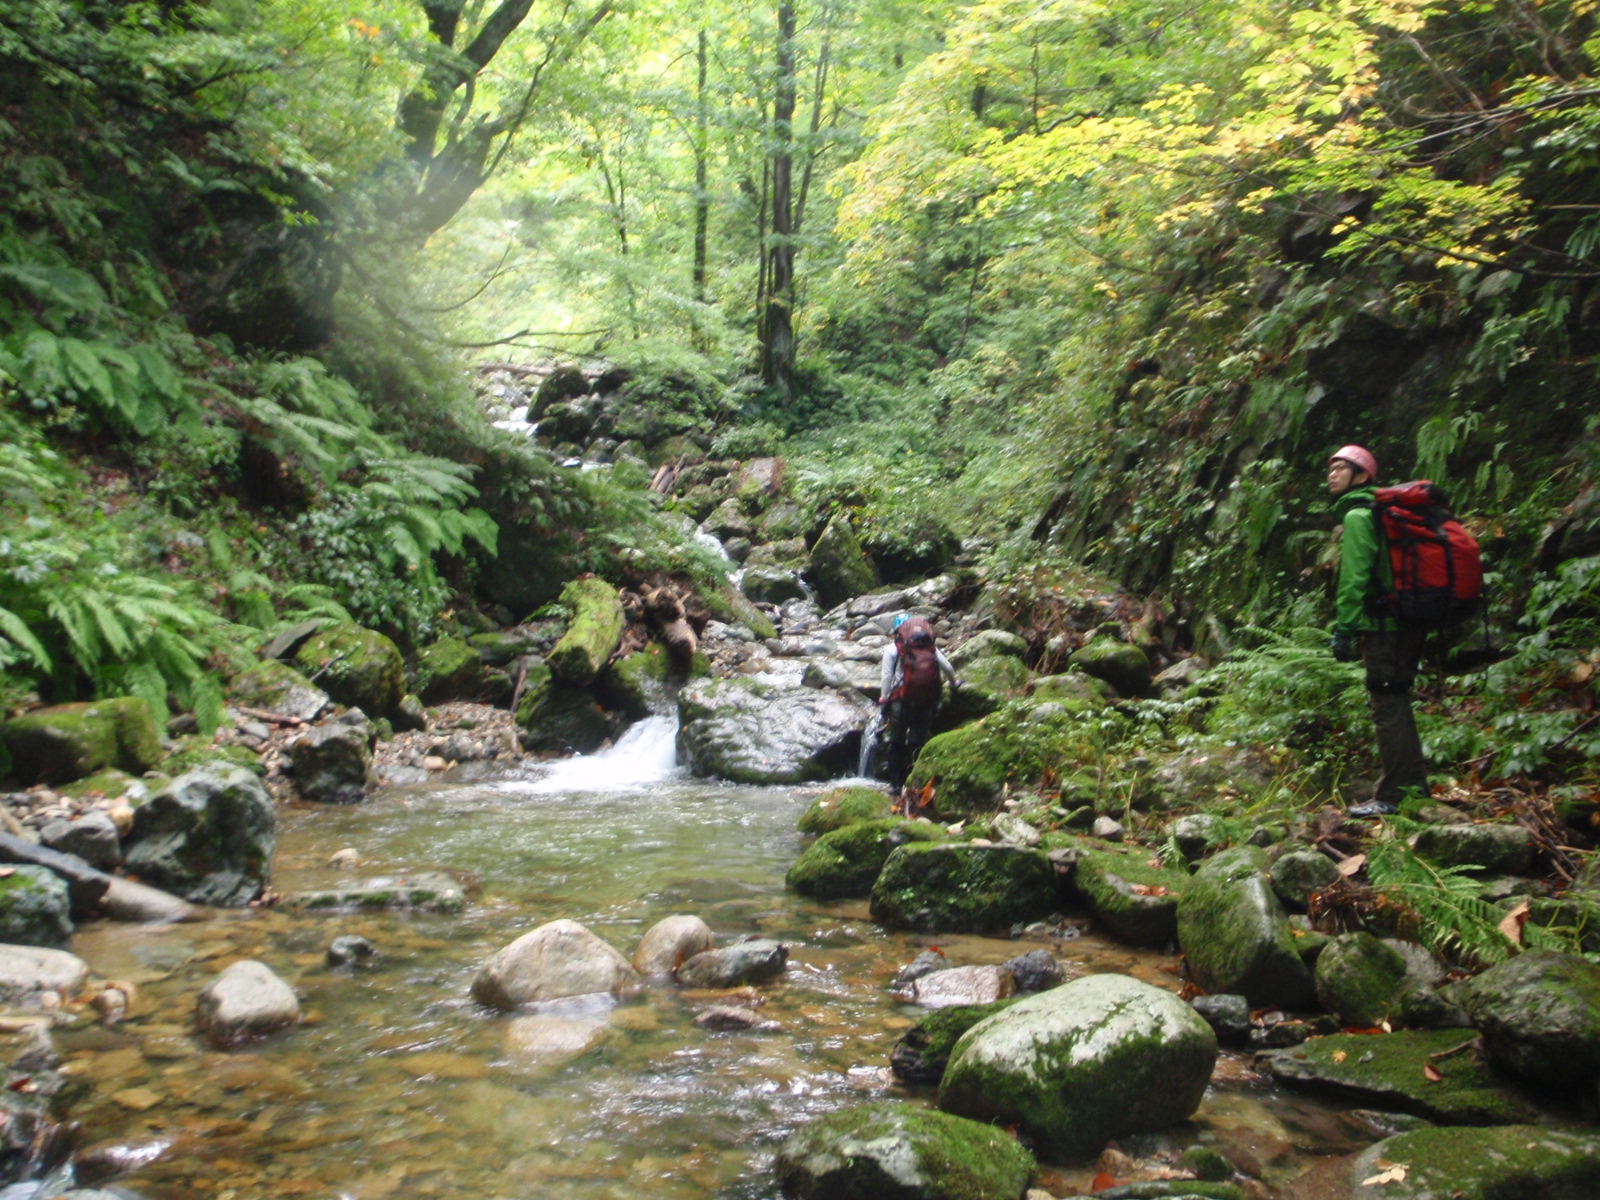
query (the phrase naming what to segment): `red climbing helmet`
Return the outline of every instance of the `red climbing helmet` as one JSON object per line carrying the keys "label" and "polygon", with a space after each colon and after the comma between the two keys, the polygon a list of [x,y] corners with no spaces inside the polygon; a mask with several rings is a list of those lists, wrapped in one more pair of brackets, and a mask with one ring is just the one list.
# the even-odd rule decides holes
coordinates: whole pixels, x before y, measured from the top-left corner
{"label": "red climbing helmet", "polygon": [[1343,446],[1331,455],[1329,461],[1341,460],[1350,464],[1366,474],[1370,480],[1375,481],[1378,476],[1378,464],[1372,453],[1363,446],[1351,444]]}

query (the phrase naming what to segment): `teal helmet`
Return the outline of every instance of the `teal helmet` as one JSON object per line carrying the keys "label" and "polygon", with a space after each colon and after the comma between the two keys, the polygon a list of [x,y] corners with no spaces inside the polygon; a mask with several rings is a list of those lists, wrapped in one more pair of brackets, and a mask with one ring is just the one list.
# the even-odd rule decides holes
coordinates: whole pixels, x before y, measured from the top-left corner
{"label": "teal helmet", "polygon": [[909,617],[909,613],[901,613],[894,618],[891,628],[891,631],[897,630]]}

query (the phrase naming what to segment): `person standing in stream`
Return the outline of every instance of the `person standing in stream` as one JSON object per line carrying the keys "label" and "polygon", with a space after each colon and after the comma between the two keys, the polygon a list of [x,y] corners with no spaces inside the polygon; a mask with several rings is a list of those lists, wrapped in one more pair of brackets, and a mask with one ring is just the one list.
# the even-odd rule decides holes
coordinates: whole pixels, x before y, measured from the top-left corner
{"label": "person standing in stream", "polygon": [[960,686],[954,667],[937,647],[930,623],[925,617],[902,613],[895,618],[892,628],[893,638],[882,654],[879,704],[885,715],[888,756],[888,781],[897,793],[901,790],[916,758],[929,736],[942,694],[943,679],[949,679],[953,691]]}
{"label": "person standing in stream", "polygon": [[1363,661],[1368,701],[1376,731],[1381,772],[1371,799],[1348,809],[1352,817],[1371,817],[1396,813],[1405,795],[1429,795],[1427,769],[1414,718],[1411,693],[1427,632],[1424,627],[1372,612],[1371,601],[1389,588],[1391,569],[1373,505],[1378,466],[1374,455],[1362,445],[1345,445],[1329,458],[1326,482],[1342,527],[1331,651],[1340,662]]}

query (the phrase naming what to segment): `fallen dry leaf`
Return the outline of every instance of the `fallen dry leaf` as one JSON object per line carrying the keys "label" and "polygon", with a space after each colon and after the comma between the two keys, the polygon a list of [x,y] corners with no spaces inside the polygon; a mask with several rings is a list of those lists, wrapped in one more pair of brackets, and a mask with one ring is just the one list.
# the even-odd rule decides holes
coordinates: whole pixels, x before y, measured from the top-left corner
{"label": "fallen dry leaf", "polygon": [[1349,856],[1339,861],[1335,866],[1341,876],[1348,878],[1353,876],[1357,873],[1366,865],[1367,859],[1366,855],[1358,853]]}
{"label": "fallen dry leaf", "polygon": [[1332,1061],[1337,1064],[1341,1064],[1347,1059],[1347,1052],[1343,1050],[1336,1050],[1331,1055]]}
{"label": "fallen dry leaf", "polygon": [[1437,1083],[1443,1081],[1443,1076],[1441,1072],[1430,1063],[1425,1063],[1423,1069],[1424,1076],[1430,1083]]}
{"label": "fallen dry leaf", "polygon": [[1507,914],[1497,926],[1498,930],[1512,943],[1519,946],[1523,945],[1523,931],[1529,917],[1530,906],[1527,900],[1523,899],[1506,913]]}
{"label": "fallen dry leaf", "polygon": [[1407,1178],[1408,1166],[1404,1164],[1389,1164],[1380,1159],[1375,1165],[1384,1168],[1381,1172],[1362,1181],[1362,1186],[1379,1186],[1394,1182],[1402,1182]]}

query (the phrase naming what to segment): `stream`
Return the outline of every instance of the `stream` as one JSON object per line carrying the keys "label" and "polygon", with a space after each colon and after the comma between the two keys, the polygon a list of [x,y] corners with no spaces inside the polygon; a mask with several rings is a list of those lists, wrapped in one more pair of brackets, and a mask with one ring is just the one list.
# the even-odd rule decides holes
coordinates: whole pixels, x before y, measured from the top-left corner
{"label": "stream", "polygon": [[[131,982],[139,992],[129,1020],[112,1030],[91,1026],[57,1035],[67,1071],[92,1083],[92,1095],[73,1110],[101,1159],[126,1169],[114,1182],[149,1200],[306,1196],[342,1200],[414,1197],[484,1200],[775,1200],[771,1159],[783,1136],[816,1115],[874,1098],[908,1095],[887,1069],[891,1047],[920,1015],[885,988],[898,969],[935,941],[953,964],[996,963],[1044,945],[1061,959],[1069,977],[1115,970],[1175,989],[1174,958],[1095,937],[1010,939],[889,934],[871,923],[865,901],[818,903],[786,893],[782,878],[804,843],[795,823],[820,788],[742,786],[691,779],[673,762],[674,721],[659,716],[634,725],[614,747],[589,757],[526,766],[494,777],[381,789],[359,806],[281,808],[274,885],[285,894],[351,882],[328,862],[344,846],[360,854],[359,876],[449,870],[473,884],[469,904],[460,914],[304,914],[281,907],[216,913],[201,923],[159,927],[93,924],[80,929],[71,948],[105,978]],[[557,917],[580,921],[629,957],[646,928],[674,912],[700,915],[723,943],[756,932],[792,947],[784,979],[732,999],[757,1006],[766,1028],[722,1033],[695,1025],[696,1013],[730,997],[655,987],[614,1007],[571,1001],[544,1016],[580,1033],[566,1054],[532,1053],[518,1035],[519,1019],[481,1009],[467,994],[478,965],[513,938]],[[1196,1120],[1123,1149],[1149,1154],[1202,1141],[1223,1150],[1280,1194],[1316,1158],[1363,1146],[1372,1136],[1335,1108],[1271,1089],[1248,1070],[1248,1056],[1225,1054]],[[210,1051],[191,1035],[194,995],[218,970],[239,957],[260,958],[298,989],[307,1019],[293,1031],[230,1053]],[[325,966],[327,944],[347,933],[375,943],[382,960],[364,971]],[[1058,1195],[1089,1187],[1092,1166],[1045,1169],[1040,1184]]]}

